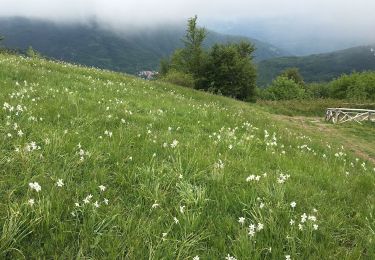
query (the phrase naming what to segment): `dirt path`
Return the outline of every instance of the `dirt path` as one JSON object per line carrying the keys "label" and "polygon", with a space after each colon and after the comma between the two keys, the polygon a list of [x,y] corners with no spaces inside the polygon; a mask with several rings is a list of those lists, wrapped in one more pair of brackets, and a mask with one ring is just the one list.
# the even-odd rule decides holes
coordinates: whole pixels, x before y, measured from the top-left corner
{"label": "dirt path", "polygon": [[295,127],[303,128],[307,132],[311,134],[317,134],[317,132],[320,132],[322,136],[322,140],[331,142],[333,141],[341,144],[345,147],[349,149],[357,156],[363,159],[367,160],[371,162],[375,165],[375,129],[370,129],[372,130],[367,133],[374,136],[373,141],[371,142],[364,140],[358,136],[351,133],[347,131],[338,125],[327,123],[322,118],[316,117],[312,117],[296,116],[292,117],[283,115],[274,115],[274,118],[277,120],[283,121],[293,125]]}

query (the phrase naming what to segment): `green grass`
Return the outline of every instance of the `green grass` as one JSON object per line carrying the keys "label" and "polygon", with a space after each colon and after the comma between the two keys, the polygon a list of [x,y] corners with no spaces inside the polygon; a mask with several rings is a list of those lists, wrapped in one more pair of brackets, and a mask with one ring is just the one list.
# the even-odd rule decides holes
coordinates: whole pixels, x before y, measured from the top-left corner
{"label": "green grass", "polygon": [[[148,82],[115,73],[42,60],[0,55],[0,105],[4,107],[0,112],[0,258],[11,259],[23,258],[70,259],[188,259],[198,256],[202,259],[224,259],[228,254],[239,259],[284,259],[287,254],[294,259],[373,259],[375,255],[375,188],[374,164],[357,159],[344,147],[323,143],[317,135],[308,136],[301,128],[289,127],[287,122],[273,121],[271,114],[258,106],[158,82]],[[249,224],[264,225],[254,236],[249,235]],[[42,187],[39,192],[30,188],[28,184],[36,182]],[[259,176],[260,180],[245,181],[251,175]],[[300,223],[304,212],[310,217],[306,222]],[[59,178],[65,183],[61,188],[57,184]],[[237,221],[241,217],[246,218],[243,225]],[[290,205],[292,201],[298,203],[294,209]],[[303,231],[299,230],[298,223],[303,225]],[[34,199],[34,204],[30,206],[29,199]],[[107,188],[103,191],[99,190],[101,185]],[[25,134],[19,136],[19,129]]]}

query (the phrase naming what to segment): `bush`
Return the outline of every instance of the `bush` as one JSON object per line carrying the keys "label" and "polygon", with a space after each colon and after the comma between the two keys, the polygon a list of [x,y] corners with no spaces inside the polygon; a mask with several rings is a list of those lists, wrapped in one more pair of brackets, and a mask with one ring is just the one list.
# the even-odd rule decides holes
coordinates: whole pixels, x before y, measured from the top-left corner
{"label": "bush", "polygon": [[329,89],[327,84],[323,83],[312,83],[308,85],[305,86],[306,94],[309,98],[315,98],[319,99],[324,98],[328,98],[329,96]]}
{"label": "bush", "polygon": [[262,97],[262,98],[272,100],[288,100],[304,98],[306,96],[304,88],[298,84],[293,80],[283,76],[278,76],[267,89],[263,90]]}
{"label": "bush", "polygon": [[355,101],[375,100],[375,72],[363,72],[361,73],[354,73],[350,75],[344,75],[335,80],[331,81],[328,85],[329,91],[330,89],[329,96],[337,99],[346,99]]}
{"label": "bush", "polygon": [[175,70],[171,69],[173,70],[169,70],[161,79],[163,81],[178,85],[186,87],[193,88],[194,86],[194,79],[192,75],[187,73],[182,72]]}
{"label": "bush", "polygon": [[31,58],[40,58],[43,56],[40,53],[35,50],[30,46],[29,47],[26,51],[26,55]]}

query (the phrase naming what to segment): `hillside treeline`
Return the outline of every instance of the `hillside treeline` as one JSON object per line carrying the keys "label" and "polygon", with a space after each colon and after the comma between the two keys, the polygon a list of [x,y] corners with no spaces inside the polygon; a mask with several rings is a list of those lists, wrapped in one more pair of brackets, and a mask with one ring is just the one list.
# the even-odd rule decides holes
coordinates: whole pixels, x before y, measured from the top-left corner
{"label": "hillside treeline", "polygon": [[253,61],[252,55],[255,50],[254,45],[248,42],[216,44],[209,49],[204,49],[202,45],[207,35],[207,30],[197,27],[197,16],[189,19],[185,36],[183,40],[184,48],[178,49],[168,58],[161,61],[160,68],[160,78],[165,81],[184,86],[248,101],[253,101],[257,99],[270,100],[319,99],[327,98],[356,101],[375,101],[375,72],[355,72],[351,74],[345,74],[327,83],[306,83],[298,68],[289,68],[283,71],[265,88],[256,88],[257,71]]}
{"label": "hillside treeline", "polygon": [[316,83],[306,84],[299,72],[297,68],[290,68],[281,73],[269,86],[263,89],[258,89],[258,97],[262,99],[271,100],[287,100],[298,99],[329,98],[356,101],[375,101],[375,72],[367,71],[369,72],[355,72],[351,74],[345,74],[327,83]]}

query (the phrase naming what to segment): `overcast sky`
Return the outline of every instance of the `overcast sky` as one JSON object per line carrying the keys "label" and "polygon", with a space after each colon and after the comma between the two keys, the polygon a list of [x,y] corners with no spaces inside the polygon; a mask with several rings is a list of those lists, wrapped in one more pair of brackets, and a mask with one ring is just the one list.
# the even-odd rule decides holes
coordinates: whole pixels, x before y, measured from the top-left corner
{"label": "overcast sky", "polygon": [[[326,45],[336,40],[336,42],[347,41],[347,45],[369,42],[375,42],[375,0],[232,0],[228,1],[220,0],[89,0],[0,0],[0,16],[23,16],[33,18],[46,18],[50,20],[68,22],[83,22],[94,19],[103,24],[108,24],[116,28],[135,28],[145,26],[155,26],[166,23],[185,22],[187,18],[198,15],[200,25],[227,33],[243,33],[243,28],[251,28],[253,32],[258,29],[258,34],[247,36],[254,36],[264,40],[277,43],[277,39],[286,38],[283,42],[287,47],[298,38],[306,38],[309,44],[316,34],[320,39]],[[350,43],[353,38],[356,42]]]}
{"label": "overcast sky", "polygon": [[61,20],[75,20],[82,21],[93,16],[108,22],[113,23],[150,24],[161,22],[183,20],[197,13],[202,22],[214,19],[232,20],[244,18],[261,19],[289,17],[294,16],[305,21],[322,21],[328,25],[348,25],[355,24],[375,28],[375,0],[233,0],[227,1],[219,0],[104,0],[0,0],[0,16],[12,16],[16,15]]}

